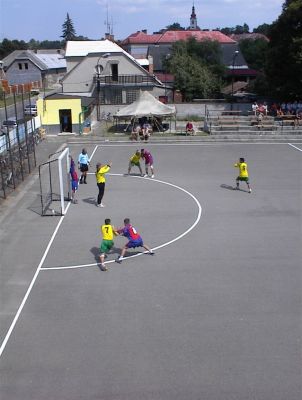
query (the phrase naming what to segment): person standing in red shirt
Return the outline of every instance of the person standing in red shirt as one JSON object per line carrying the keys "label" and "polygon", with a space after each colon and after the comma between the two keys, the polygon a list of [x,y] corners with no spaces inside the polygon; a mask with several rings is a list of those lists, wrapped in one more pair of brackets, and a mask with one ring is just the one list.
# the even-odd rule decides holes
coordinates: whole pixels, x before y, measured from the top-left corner
{"label": "person standing in red shirt", "polygon": [[141,149],[141,158],[145,160],[145,173],[146,171],[145,177],[149,176],[148,175],[148,169],[150,165],[151,177],[152,178],[154,178],[153,158],[150,152],[144,149]]}

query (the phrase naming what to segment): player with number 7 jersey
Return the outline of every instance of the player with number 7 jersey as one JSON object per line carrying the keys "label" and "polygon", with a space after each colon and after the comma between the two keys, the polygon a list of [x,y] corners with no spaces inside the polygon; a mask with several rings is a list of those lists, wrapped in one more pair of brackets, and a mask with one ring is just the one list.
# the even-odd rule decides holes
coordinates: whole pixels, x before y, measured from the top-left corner
{"label": "player with number 7 jersey", "polygon": [[108,268],[105,266],[104,261],[106,254],[110,251],[114,244],[113,240],[114,236],[118,235],[118,233],[116,229],[111,225],[111,221],[108,217],[106,220],[105,218],[105,222],[106,223],[101,226],[102,237],[103,239],[101,243],[100,250],[100,254],[99,259],[100,257],[101,269],[106,272]]}

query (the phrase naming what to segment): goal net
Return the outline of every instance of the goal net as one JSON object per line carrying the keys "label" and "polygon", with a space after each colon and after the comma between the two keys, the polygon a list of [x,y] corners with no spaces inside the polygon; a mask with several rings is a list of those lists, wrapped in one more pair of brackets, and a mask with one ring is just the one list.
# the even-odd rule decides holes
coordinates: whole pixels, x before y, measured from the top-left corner
{"label": "goal net", "polygon": [[66,213],[66,208],[68,203],[71,199],[71,182],[69,170],[70,170],[70,165],[69,148],[65,148],[62,152],[56,153],[52,155],[49,161],[44,163],[39,166],[40,194],[41,202],[42,216],[63,215]]}

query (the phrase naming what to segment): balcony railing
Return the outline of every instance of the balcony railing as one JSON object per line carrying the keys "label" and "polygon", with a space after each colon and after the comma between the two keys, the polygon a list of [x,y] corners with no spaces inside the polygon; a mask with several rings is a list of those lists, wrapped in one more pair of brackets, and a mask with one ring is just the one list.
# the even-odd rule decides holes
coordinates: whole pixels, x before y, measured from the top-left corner
{"label": "balcony railing", "polygon": [[[156,82],[155,78],[153,76],[137,75],[119,75],[115,77],[116,76],[102,76],[102,75],[99,77],[100,85],[131,85],[148,85],[155,84]],[[97,77],[95,77],[95,82],[97,81]]]}

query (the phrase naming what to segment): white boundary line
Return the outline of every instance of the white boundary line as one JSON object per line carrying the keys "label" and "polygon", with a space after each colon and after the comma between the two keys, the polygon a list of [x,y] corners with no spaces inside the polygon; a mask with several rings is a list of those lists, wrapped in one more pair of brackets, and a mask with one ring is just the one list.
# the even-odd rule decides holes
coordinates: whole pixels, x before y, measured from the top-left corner
{"label": "white boundary line", "polygon": [[[4,339],[0,348],[0,358],[2,354],[10,337],[13,330],[17,322],[26,302],[28,298],[36,280],[43,264],[52,244],[59,229],[65,217],[65,215],[63,215],[60,219],[60,220],[49,242],[45,251],[39,264],[32,280],[22,301],[16,314]],[[69,201],[69,203],[66,208],[66,213],[71,203]]]}
{"label": "white boundary line", "polygon": [[[187,234],[196,226],[199,221],[201,217],[202,212],[202,208],[198,200],[193,194],[181,187],[171,183],[155,179],[150,179],[152,181],[158,182],[158,183],[170,186],[182,191],[190,196],[196,203],[198,208],[198,212],[197,217],[193,224],[184,232],[175,238],[167,242],[153,248],[151,250],[156,250],[169,245],[185,236]],[[56,267],[40,268],[44,271],[59,270],[74,269],[97,266],[99,263],[93,263],[87,264],[68,266]],[[146,251],[139,253],[123,258],[123,260],[129,259],[140,256],[149,252]],[[130,176],[132,175],[126,177],[132,179],[130,178],[144,179],[148,180],[149,179],[140,176]],[[109,261],[105,261],[105,264],[115,263],[114,259]],[[124,176],[124,174],[107,174],[113,176]]]}
{"label": "white boundary line", "polygon": [[[162,143],[154,142],[142,143],[136,142],[132,143],[126,142],[103,142],[101,147],[125,147],[142,148],[148,146],[206,146],[220,146],[243,145],[287,145],[287,142],[226,142],[212,142],[208,143],[194,142],[174,143],[166,142]],[[78,146],[79,143],[73,142],[68,144],[70,148],[70,146]],[[98,148],[101,145],[97,145]],[[81,145],[83,142],[80,143]]]}
{"label": "white boundary line", "polygon": [[89,159],[89,163],[91,161],[95,153],[99,146],[100,145],[96,145],[92,153],[90,158]]}
{"label": "white boundary line", "polygon": [[[69,203],[66,208],[66,213],[60,219],[50,240],[40,262],[37,268],[33,278],[20,305],[14,318],[4,339],[1,345],[0,350],[0,358],[4,350],[11,335],[18,320],[27,300],[29,296],[40,271],[42,270],[42,266],[59,229],[66,215],[68,210],[71,203]],[[94,150],[90,159],[92,158],[94,154],[98,147],[98,144]]]}
{"label": "white boundary line", "polygon": [[298,147],[297,147],[294,145],[290,143],[287,143],[288,145],[300,151],[301,153],[302,151],[302,149]]}

